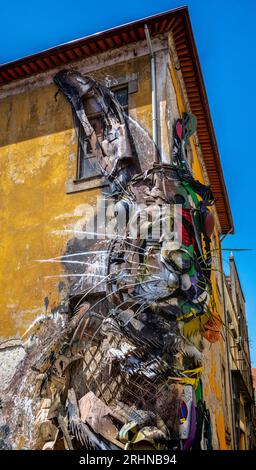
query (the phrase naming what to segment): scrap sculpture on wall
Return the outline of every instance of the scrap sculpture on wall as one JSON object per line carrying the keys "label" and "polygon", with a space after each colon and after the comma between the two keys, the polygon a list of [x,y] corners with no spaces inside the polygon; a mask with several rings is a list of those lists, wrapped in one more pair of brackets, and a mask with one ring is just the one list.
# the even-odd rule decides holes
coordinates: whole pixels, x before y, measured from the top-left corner
{"label": "scrap sculpture on wall", "polygon": [[[194,320],[199,330],[208,318],[211,292],[210,277],[211,270],[210,239],[214,225],[212,213],[208,209],[214,202],[211,190],[194,179],[187,163],[186,149],[189,138],[195,131],[197,121],[193,115],[186,115],[174,123],[174,143],[171,166],[157,161],[143,173],[138,172],[139,163],[133,154],[124,112],[111,91],[88,77],[83,77],[77,73],[64,71],[55,76],[55,82],[71,104],[76,124],[80,127],[79,137],[84,141],[89,141],[103,174],[110,181],[110,194],[115,204],[115,215],[125,213],[127,225],[108,245],[106,295],[104,300],[92,302],[88,293],[78,303],[89,302],[90,306],[84,316],[87,320],[83,332],[90,331],[87,341],[97,350],[94,370],[90,372],[90,353],[85,359],[88,363],[87,378],[88,394],[81,398],[79,404],[82,422],[92,423],[90,431],[98,433],[107,447],[109,442],[122,443],[128,448],[167,448],[181,445],[185,448],[190,448],[196,435],[195,389],[200,387],[199,377],[202,365],[202,352],[198,343],[193,343],[186,331],[186,326]],[[92,97],[103,111],[103,140],[100,142],[86,115],[83,99],[87,96]],[[70,425],[74,427],[74,433],[81,442],[90,440],[83,427],[76,431],[71,409],[69,413]],[[142,221],[139,234],[133,232],[138,220]],[[115,415],[117,406],[124,419]],[[96,430],[92,424],[95,407]],[[173,232],[175,219],[178,233]],[[162,233],[155,235],[161,225]],[[167,236],[173,233],[172,240]]]}
{"label": "scrap sculpture on wall", "polygon": [[[215,203],[210,187],[195,180],[187,162],[187,149],[190,137],[196,129],[196,118],[188,113],[173,123],[173,150],[169,164],[163,164],[160,160],[149,163],[146,171],[141,171],[123,110],[112,92],[92,79],[73,71],[61,71],[53,79],[60,90],[70,102],[81,145],[89,143],[101,172],[109,184],[108,196],[114,202],[114,215],[125,214],[125,225],[107,242],[107,263],[105,267],[105,294],[96,296],[92,289],[73,293],[70,299],[71,319],[61,334],[48,342],[42,355],[33,367],[42,377],[39,394],[51,400],[48,421],[56,432],[52,432],[52,446],[57,446],[59,431],[63,436],[67,448],[119,449],[172,449],[211,448],[211,428],[209,412],[204,406],[200,376],[202,369],[202,336],[211,341],[218,340],[218,332],[214,331],[211,300],[211,236],[214,226],[214,219],[209,207]],[[103,139],[99,140],[87,117],[84,103],[85,97],[90,97],[102,111]],[[140,220],[140,234],[133,229]],[[95,252],[101,242],[96,241],[92,248]]]}

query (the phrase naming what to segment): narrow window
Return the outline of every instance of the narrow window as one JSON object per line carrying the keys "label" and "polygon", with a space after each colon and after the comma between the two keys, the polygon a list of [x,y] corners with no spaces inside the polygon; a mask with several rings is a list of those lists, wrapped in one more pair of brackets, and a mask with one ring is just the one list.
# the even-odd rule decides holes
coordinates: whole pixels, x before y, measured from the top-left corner
{"label": "narrow window", "polygon": [[[95,149],[91,145],[88,139],[81,141],[81,137],[82,133],[80,131],[80,136],[78,146],[77,171],[77,179],[82,180],[89,179],[101,176],[101,170],[97,160]],[[105,139],[105,122],[99,105],[91,97],[84,100],[85,111],[91,125],[95,131],[98,141],[101,142]],[[112,90],[123,109],[125,113],[128,113],[128,85],[112,88]]]}

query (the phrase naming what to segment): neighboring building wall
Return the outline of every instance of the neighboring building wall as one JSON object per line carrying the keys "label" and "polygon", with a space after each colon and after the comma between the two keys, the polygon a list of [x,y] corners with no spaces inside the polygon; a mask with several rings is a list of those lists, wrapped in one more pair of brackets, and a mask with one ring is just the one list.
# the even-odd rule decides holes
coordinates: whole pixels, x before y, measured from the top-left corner
{"label": "neighboring building wall", "polygon": [[[55,97],[56,89],[48,75],[42,75],[39,81],[24,81],[15,88],[6,86],[0,92],[0,114],[2,125],[0,147],[0,164],[4,185],[2,189],[4,205],[1,215],[2,234],[1,255],[2,284],[0,337],[3,339],[22,335],[32,322],[41,315],[58,309],[60,314],[66,311],[65,268],[54,258],[62,256],[73,235],[65,231],[81,228],[87,217],[84,204],[95,205],[96,197],[102,191],[98,188],[88,189],[88,184],[79,186],[74,184],[76,172],[77,142],[70,107],[62,95]],[[75,66],[78,70],[90,72],[93,77],[110,85],[137,80],[137,90],[129,94],[129,114],[151,135],[151,88],[149,58],[145,55],[147,46],[143,43],[144,56],[133,58],[129,48],[119,52],[110,53],[101,66],[94,64],[95,71],[82,61]],[[204,339],[203,397],[211,413],[214,449],[226,449],[231,447],[231,428],[225,337],[221,335],[219,341],[211,344]],[[184,112],[190,111],[182,76],[175,68],[175,52],[170,35],[168,49],[166,39],[156,42],[157,53],[158,111],[160,148],[166,161],[172,145],[172,121]],[[219,243],[220,227],[215,209],[213,209],[217,221],[214,236],[214,268],[212,273],[214,314],[224,321]],[[191,138],[191,163],[196,178],[202,182],[208,182],[196,135]],[[46,259],[52,259],[51,263],[38,262]],[[170,118],[166,122],[166,111]]]}
{"label": "neighboring building wall", "polygon": [[252,368],[252,377],[253,383],[254,399],[253,416],[253,442],[254,450],[256,447],[256,368]]}
{"label": "neighboring building wall", "polygon": [[254,401],[256,405],[256,368],[252,368],[252,375],[253,383],[254,397]]}
{"label": "neighboring building wall", "polygon": [[254,410],[251,370],[248,334],[245,309],[245,302],[240,283],[233,255],[230,255],[230,275],[225,277],[225,298],[228,321],[228,333],[230,353],[230,364],[232,379],[232,389],[234,412],[237,449],[251,449],[254,444],[253,420]]}

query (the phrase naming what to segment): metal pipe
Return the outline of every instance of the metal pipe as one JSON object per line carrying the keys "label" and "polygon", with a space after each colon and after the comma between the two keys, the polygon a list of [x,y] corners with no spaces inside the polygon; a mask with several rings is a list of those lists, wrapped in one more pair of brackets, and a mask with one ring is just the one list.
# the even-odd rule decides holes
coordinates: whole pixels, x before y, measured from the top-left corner
{"label": "metal pipe", "polygon": [[156,85],[156,72],[155,67],[156,69],[155,60],[155,55],[153,51],[152,44],[149,31],[147,24],[145,24],[144,27],[145,34],[150,56],[151,72],[151,83],[152,105],[152,135],[153,141],[155,145],[155,151],[154,160],[158,162],[158,138],[157,117],[157,108]]}
{"label": "metal pipe", "polygon": [[237,450],[237,441],[236,436],[235,419],[234,398],[232,378],[230,363],[230,353],[231,355],[230,349],[229,336],[228,325],[228,321],[226,305],[225,287],[225,283],[222,259],[222,248],[221,244],[224,239],[232,232],[232,227],[227,234],[220,238],[220,243],[221,265],[221,270],[223,301],[224,316],[225,324],[226,351],[227,357],[227,361],[229,381],[229,385],[231,400],[231,405],[232,437],[234,450]]}

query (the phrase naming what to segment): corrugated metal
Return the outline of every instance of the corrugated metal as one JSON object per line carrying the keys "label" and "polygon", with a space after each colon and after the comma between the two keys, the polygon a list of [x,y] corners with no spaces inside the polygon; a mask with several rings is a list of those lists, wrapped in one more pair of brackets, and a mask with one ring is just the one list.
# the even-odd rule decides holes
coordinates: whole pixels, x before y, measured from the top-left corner
{"label": "corrugated metal", "polygon": [[197,130],[203,156],[209,177],[213,192],[216,198],[216,206],[223,233],[228,233],[233,227],[233,223],[226,189],[224,180],[206,93],[187,8],[185,7],[147,18],[99,33],[49,49],[34,55],[0,66],[0,85],[52,69],[58,66],[65,65],[74,61],[129,44],[145,38],[144,26],[146,22],[153,36],[164,32],[172,31],[177,52],[192,112],[197,116],[198,124]]}

